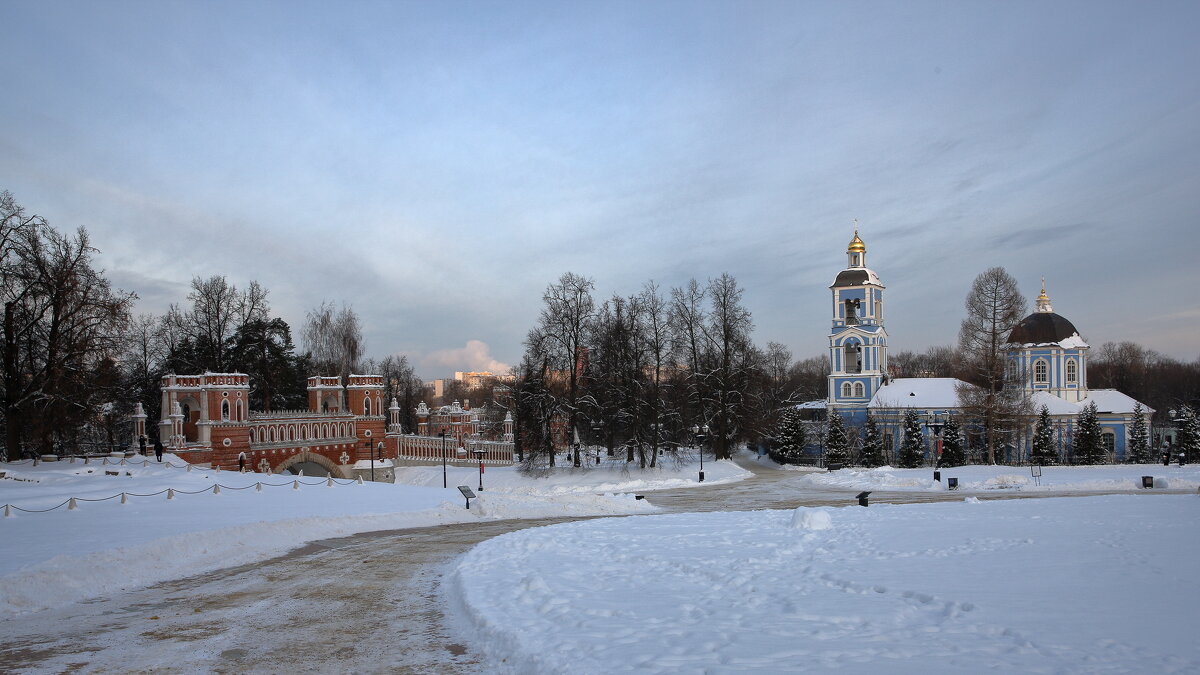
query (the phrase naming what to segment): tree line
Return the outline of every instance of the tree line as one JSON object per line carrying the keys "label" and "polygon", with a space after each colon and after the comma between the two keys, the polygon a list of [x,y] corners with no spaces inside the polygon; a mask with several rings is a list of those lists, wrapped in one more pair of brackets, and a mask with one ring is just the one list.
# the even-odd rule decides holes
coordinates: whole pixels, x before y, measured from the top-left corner
{"label": "tree line", "polygon": [[724,274],[701,283],[694,279],[669,291],[648,280],[636,293],[596,298],[594,280],[568,271],[546,288],[537,325],[528,333],[511,400],[516,409],[516,432],[521,459],[531,466],[554,466],[556,445],[569,447],[571,464],[581,466],[580,446],[599,446],[643,467],[656,465],[660,456],[678,456],[679,448],[703,443],[718,459],[728,458],[738,442],[763,443],[771,439],[780,410],[805,400],[824,397],[827,366],[824,357],[794,363],[791,353],[780,343],[757,347],[752,340],[753,318],[743,301],[743,290],[732,275]]}
{"label": "tree line", "polygon": [[152,442],[158,431],[154,422],[161,418],[161,377],[167,373],[241,372],[250,375],[249,404],[258,411],[307,408],[307,376],[317,374],[345,376],[364,371],[385,376],[385,400],[398,399],[403,426],[415,429],[414,410],[425,389],[405,356],[389,356],[379,361],[367,359],[360,321],[352,307],[325,302],[307,313],[301,332],[303,350],[297,350],[289,323],[272,312],[268,289],[253,280],[240,289],[223,276],[193,277],[185,302],[172,304],[163,315],[131,314],[136,294],[115,289],[94,262],[97,252],[84,228],[66,234],[23,208],[8,191],[0,192],[0,278],[4,303],[2,381],[4,453],[12,459],[31,453],[48,454],[110,447],[129,441],[130,416],[139,402],[148,416],[147,432]]}

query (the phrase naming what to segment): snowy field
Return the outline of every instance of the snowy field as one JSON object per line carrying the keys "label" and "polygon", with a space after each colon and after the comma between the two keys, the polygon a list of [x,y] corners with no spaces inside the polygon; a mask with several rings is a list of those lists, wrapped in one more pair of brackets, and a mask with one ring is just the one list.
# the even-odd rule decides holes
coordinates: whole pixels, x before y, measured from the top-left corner
{"label": "snowy field", "polygon": [[[630,495],[579,493],[554,496],[485,492],[467,509],[455,485],[478,485],[460,476],[443,491],[439,474],[436,488],[339,480],[330,488],[324,478],[170,468],[152,461],[145,467],[139,462],[111,465],[60,462],[0,464],[0,503],[28,510],[49,509],[75,496],[76,510],[63,506],[43,514],[12,510],[12,517],[0,517],[0,538],[4,543],[4,555],[0,557],[0,618],[83,600],[229,566],[245,564],[282,554],[306,542],[364,532],[493,519],[645,513],[656,509]],[[166,454],[165,462],[183,466],[183,461]],[[121,492],[153,496],[129,496],[122,505]],[[167,489],[177,491],[168,501]]]}
{"label": "snowy field", "polygon": [[[1032,476],[1030,467],[972,465],[940,469],[942,482],[933,481],[933,468],[903,469],[884,467],[870,469],[848,468],[826,473],[808,473],[800,483],[819,489],[899,491],[946,491],[949,477],[958,478],[960,492],[990,492],[1001,490],[1044,492],[1141,491],[1143,476],[1154,476],[1155,489],[1164,489],[1196,491],[1200,485],[1200,464],[1164,467],[1160,464],[1140,465],[1080,466],[1043,466],[1040,487]],[[796,467],[780,467],[785,469],[808,470]]]}
{"label": "snowy field", "polygon": [[[642,469],[629,468],[622,461],[589,468],[573,468],[569,466],[559,466],[534,475],[524,475],[514,467],[484,467],[484,490],[517,495],[546,496],[639,492],[680,488],[709,486],[740,481],[754,475],[731,461],[705,461],[705,483],[698,483],[698,464],[694,462],[680,465],[665,461],[666,466]],[[444,469],[440,466],[400,467],[396,469],[396,482],[413,485],[442,487]],[[450,485],[466,485],[478,488],[479,474],[476,467],[451,467],[447,469]]]}
{"label": "snowy field", "polygon": [[986,501],[978,499],[932,504],[665,515],[585,521],[509,533],[478,545],[452,566],[446,592],[455,621],[482,651],[492,672],[593,673],[764,672],[933,673],[1009,672],[1060,673],[1200,672],[1200,643],[1194,637],[1200,582],[1194,562],[1200,558],[1200,498],[1191,495],[1117,496]]}

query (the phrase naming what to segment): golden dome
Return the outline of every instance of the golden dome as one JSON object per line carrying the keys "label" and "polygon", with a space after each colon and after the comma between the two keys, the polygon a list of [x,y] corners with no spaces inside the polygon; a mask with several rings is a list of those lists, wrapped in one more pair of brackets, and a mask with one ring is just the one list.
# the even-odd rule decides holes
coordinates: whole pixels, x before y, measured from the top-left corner
{"label": "golden dome", "polygon": [[856,228],[853,238],[848,247],[847,253],[853,253],[857,252],[860,253],[865,252],[865,243],[860,238]]}

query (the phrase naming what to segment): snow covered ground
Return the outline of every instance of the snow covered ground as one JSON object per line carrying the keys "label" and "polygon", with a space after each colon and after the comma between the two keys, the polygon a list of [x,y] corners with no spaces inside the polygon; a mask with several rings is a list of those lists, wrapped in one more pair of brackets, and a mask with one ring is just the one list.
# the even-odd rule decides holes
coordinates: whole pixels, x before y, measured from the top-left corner
{"label": "snow covered ground", "polygon": [[[436,488],[339,480],[330,488],[324,478],[170,468],[184,462],[168,454],[165,463],[90,464],[62,462],[0,464],[0,503],[28,510],[50,509],[75,496],[76,510],[64,506],[39,514],[12,509],[12,517],[0,517],[0,534],[5,553],[0,558],[0,618],[64,604],[283,554],[305,542],[369,531],[407,528],[490,519],[649,513],[656,509],[632,496],[582,492],[551,497],[486,491],[466,509],[456,485],[477,485],[461,476],[443,491],[439,474]],[[176,492],[172,500],[164,492],[170,488]],[[127,493],[127,503],[121,504],[120,493]]]}
{"label": "snow covered ground", "polygon": [[457,561],[450,572],[446,593],[458,624],[484,653],[489,671],[563,673],[785,672],[912,673],[1017,672],[1077,673],[1200,672],[1200,644],[1193,635],[1200,581],[1194,562],[1200,558],[1200,498],[1192,495],[1118,496],[990,501],[968,496],[964,501],[932,504],[666,515],[595,520],[518,531],[483,542]]}
{"label": "snow covered ground", "polygon": [[[484,467],[484,490],[523,495],[548,496],[637,492],[716,485],[744,480],[754,474],[731,461],[705,461],[705,483],[698,483],[698,464],[694,462],[680,465],[665,461],[666,466],[645,469],[631,468],[620,462],[607,464],[597,467],[575,469],[568,466],[559,466],[536,475],[525,475],[513,467]],[[442,487],[444,469],[440,466],[400,467],[396,469],[396,482],[413,485]],[[478,486],[479,476],[477,467],[452,467],[447,468],[449,485]]]}
{"label": "snow covered ground", "polygon": [[1195,491],[1200,485],[1200,464],[1164,467],[1160,464],[1141,465],[1079,466],[1044,466],[1038,487],[1029,467],[973,465],[941,468],[942,482],[933,481],[933,468],[903,469],[884,467],[870,469],[846,468],[826,473],[808,473],[801,482],[814,488],[828,489],[896,491],[946,491],[949,477],[958,478],[960,492],[986,492],[1001,490],[1056,492],[1082,492],[1123,490],[1141,491],[1142,476],[1153,476],[1156,489],[1181,489]]}

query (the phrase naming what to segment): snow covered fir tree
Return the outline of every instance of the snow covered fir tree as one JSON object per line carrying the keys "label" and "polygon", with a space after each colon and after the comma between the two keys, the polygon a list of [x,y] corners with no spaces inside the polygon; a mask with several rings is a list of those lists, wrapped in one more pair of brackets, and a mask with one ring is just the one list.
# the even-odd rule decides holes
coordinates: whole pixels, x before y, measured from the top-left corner
{"label": "snow covered fir tree", "polygon": [[831,416],[828,421],[825,439],[826,450],[825,455],[825,462],[827,467],[834,466],[844,466],[850,461],[849,448],[849,441],[846,427],[840,416]]}
{"label": "snow covered fir tree", "polygon": [[924,458],[924,439],[919,416],[916,411],[911,410],[906,412],[904,419],[903,440],[900,451],[898,463],[901,468],[916,468],[922,465]]}
{"label": "snow covered fir tree", "polygon": [[1074,463],[1089,465],[1106,463],[1107,455],[1104,446],[1103,434],[1100,429],[1096,403],[1090,403],[1080,412],[1074,436]]}
{"label": "snow covered fir tree", "polygon": [[1036,423],[1033,442],[1029,460],[1031,464],[1046,465],[1056,464],[1058,459],[1048,407],[1043,404]]}
{"label": "snow covered fir tree", "polygon": [[[964,463],[988,460],[976,397],[968,395],[978,388],[959,379],[946,377],[894,377],[888,363],[889,335],[885,326],[885,287],[879,274],[867,266],[867,245],[856,230],[846,250],[847,264],[830,285],[832,314],[828,342],[828,387],[826,399],[798,405],[813,419],[822,412],[831,425],[836,416],[851,430],[866,429],[869,418],[877,428],[882,451],[867,450],[874,443],[864,438],[862,461],[873,463],[888,455],[925,465],[936,463],[933,424],[938,417],[957,420]],[[1088,455],[1095,462],[1144,461],[1141,435],[1155,410],[1114,389],[1090,389],[1087,382],[1087,363],[1090,347],[1070,321],[1054,312],[1043,281],[1034,311],[1015,323],[999,342],[1003,388],[997,396],[1009,404],[1003,426],[993,433],[996,463],[1053,462],[1061,449],[1078,447],[1079,421],[1086,408],[1095,409],[1097,451]],[[951,459],[958,448],[948,451],[944,436],[942,464]],[[1200,429],[1193,453],[1200,458]]]}
{"label": "snow covered fir tree", "polygon": [[952,415],[948,419],[942,432],[942,450],[938,465],[945,467],[951,467],[960,466],[966,463],[962,428],[957,416]]}
{"label": "snow covered fir tree", "polygon": [[860,462],[864,467],[873,467],[882,466],[887,464],[883,440],[878,424],[873,416],[868,415],[864,428],[864,433],[862,451]]}
{"label": "snow covered fir tree", "polygon": [[800,459],[804,452],[807,434],[804,422],[799,411],[793,408],[786,408],[781,412],[774,436],[774,446],[773,451],[778,460],[785,462],[795,461]]}

